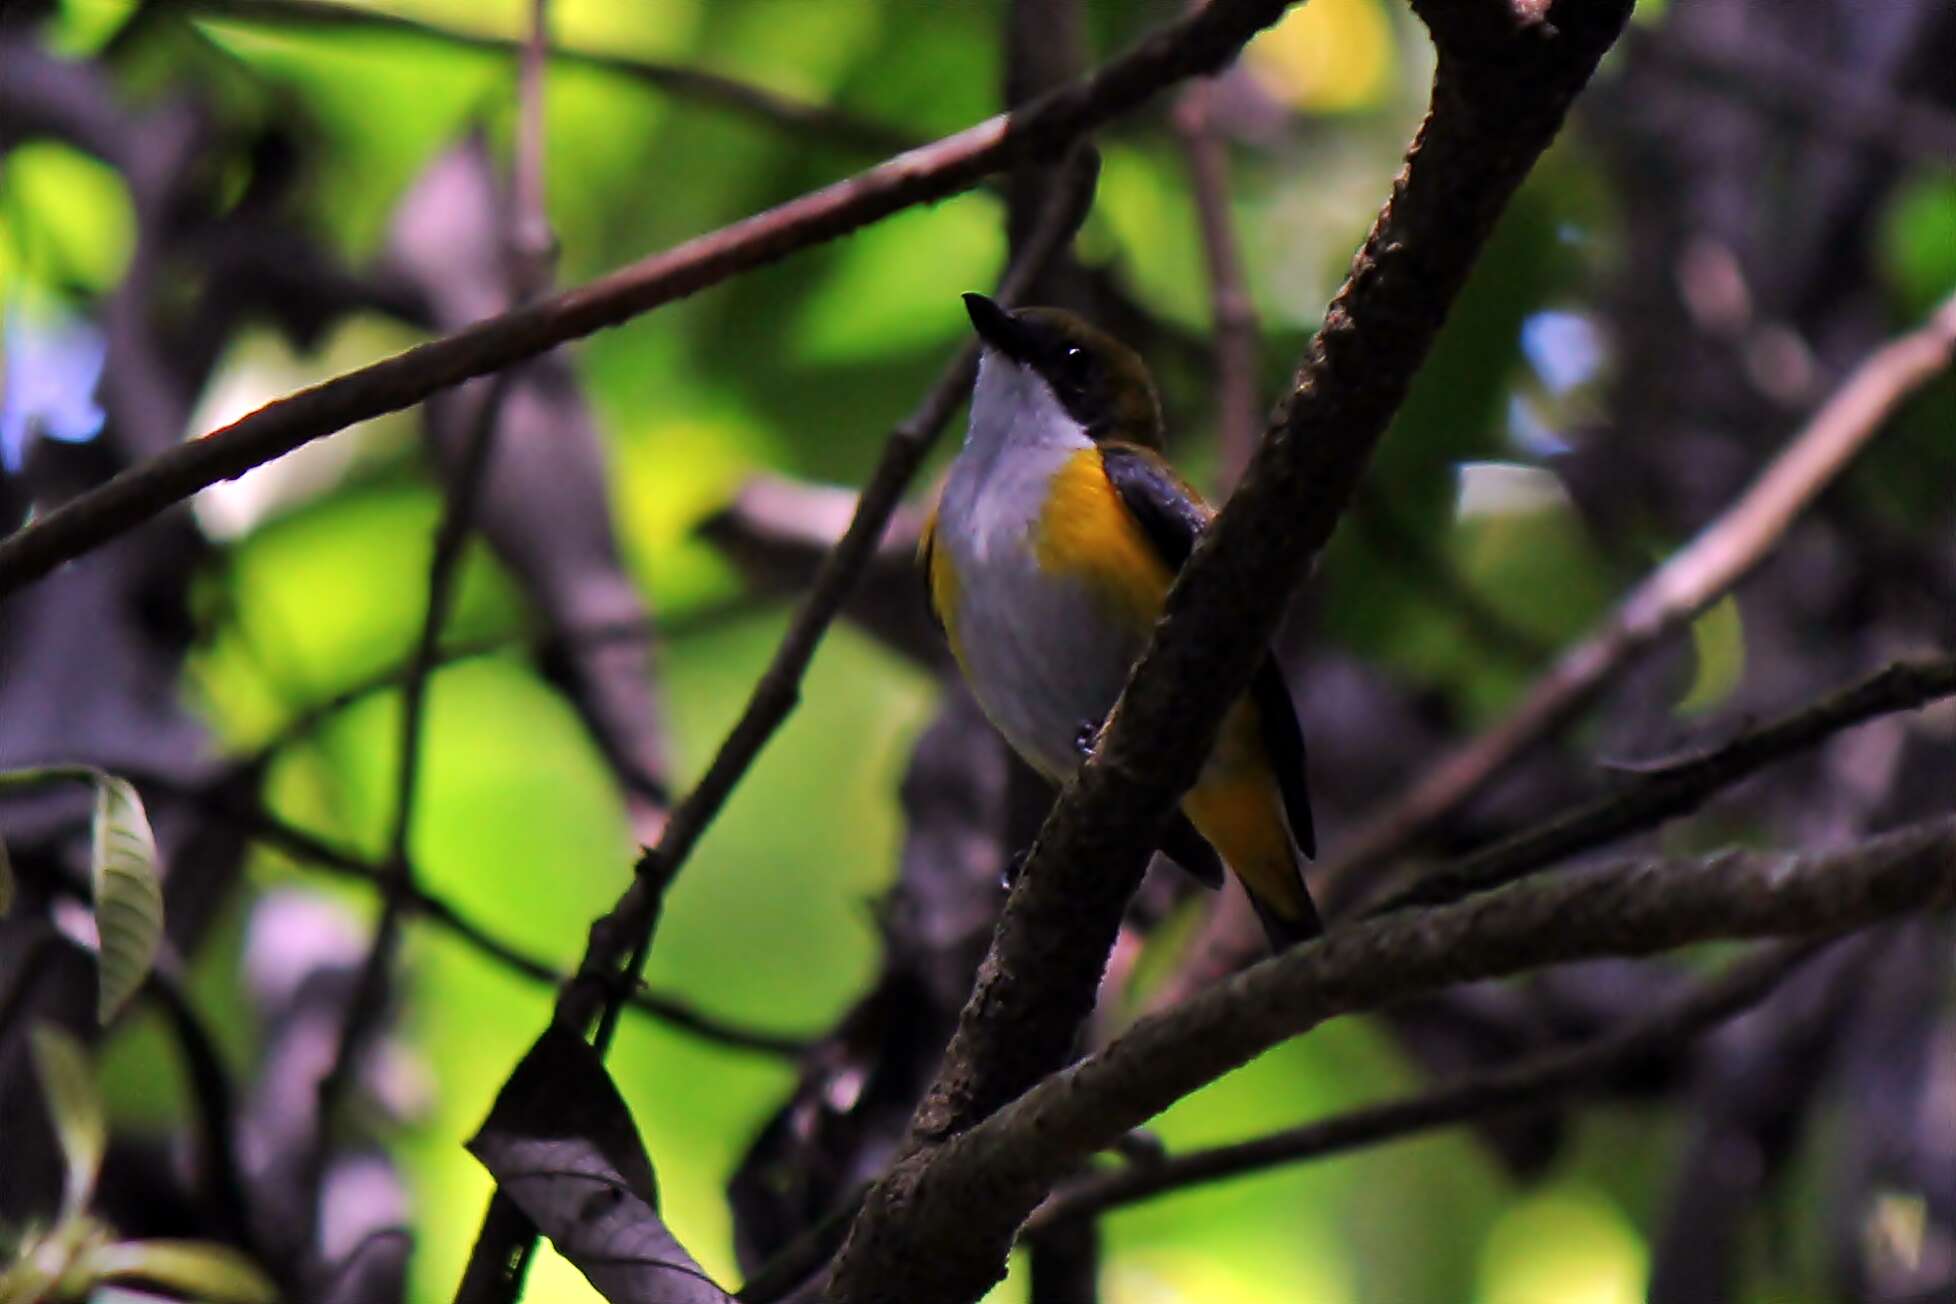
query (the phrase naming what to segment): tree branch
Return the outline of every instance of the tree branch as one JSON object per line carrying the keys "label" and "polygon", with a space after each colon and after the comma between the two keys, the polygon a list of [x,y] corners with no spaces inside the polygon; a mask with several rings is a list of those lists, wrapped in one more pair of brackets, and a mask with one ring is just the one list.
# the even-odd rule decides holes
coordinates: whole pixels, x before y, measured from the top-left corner
{"label": "tree branch", "polygon": [[1695,985],[1616,1031],[1583,1044],[1551,1051],[1512,1067],[1481,1073],[1420,1093],[1238,1143],[1195,1150],[1156,1162],[1101,1172],[1060,1189],[1028,1220],[1025,1235],[1200,1184],[1405,1138],[1441,1127],[1473,1122],[1534,1105],[1599,1084],[1653,1054],[1692,1040],[1758,1004],[1775,990],[1782,979],[1819,949],[1816,943],[1777,945],[1739,962],[1714,979]]}
{"label": "tree branch", "polygon": [[1724,48],[1670,23],[1661,32],[1636,30],[1630,49],[1674,70],[1794,123],[1808,131],[1891,155],[1905,162],[1932,161],[1940,165],[1956,154],[1956,115],[1928,100],[1902,97],[1884,85],[1796,49],[1777,46],[1771,41],[1752,41],[1740,48]]}
{"label": "tree branch", "polygon": [[939,199],[971,187],[985,174],[1024,158],[1056,152],[1090,129],[1139,105],[1176,80],[1212,71],[1233,56],[1244,41],[1280,16],[1292,0],[1220,0],[1198,14],[1166,26],[1093,74],[1011,113],[902,154],[857,175],[639,261],[575,289],[564,291],[267,404],[234,423],[165,452],[64,504],[0,542],[0,598],[203,489],[361,420],[398,410],[478,375],[488,374],[825,240],[836,238],[909,206]]}
{"label": "tree branch", "polygon": [[1623,663],[1675,630],[1742,580],[1769,554],[1801,512],[1839,475],[1906,397],[1946,370],[1956,352],[1956,296],[1949,298],[1920,327],[1894,339],[1864,360],[1737,501],[1691,542],[1635,587],[1599,627],[1564,653],[1501,722],[1439,759],[1408,791],[1363,823],[1324,872],[1326,910],[1334,915],[1352,898],[1368,875],[1470,797],[1520,753],[1571,719]]}
{"label": "tree branch", "polygon": [[[592,51],[552,44],[545,49],[550,61],[615,75],[742,115],[791,133],[874,155],[905,151],[921,143],[901,130],[822,105],[803,102],[756,85],[686,65]],[[320,0],[175,0],[177,7],[189,12],[248,21],[311,27],[379,29],[417,36],[451,45],[513,55],[523,44],[518,40],[429,23],[400,14]]]}
{"label": "tree branch", "polygon": [[1770,765],[1845,730],[1885,714],[1915,709],[1956,693],[1956,659],[1896,663],[1783,719],[1749,732],[1709,752],[1639,774],[1625,791],[1605,796],[1484,849],[1416,883],[1371,909],[1371,913],[1452,901],[1511,882],[1539,868],[1698,808],[1706,799]]}
{"label": "tree branch", "polygon": [[1141,1019],[1105,1049],[1052,1076],[946,1144],[905,1157],[882,1185],[902,1196],[890,1217],[905,1239],[879,1237],[881,1277],[893,1293],[834,1294],[837,1299],[973,1301],[1000,1275],[1014,1232],[1050,1189],[1082,1162],[1188,1094],[1275,1045],[1338,1015],[1373,1009],[1459,983],[1504,977],[1543,966],[1609,956],[1641,956],[1715,938],[1830,937],[1909,912],[1946,908],[1956,897],[1956,818],[1942,818],[1828,853],[1724,852],[1701,858],[1630,860],[1593,871],[1523,883],[1452,906],[1402,913],[1348,925],[1205,989],[1177,1008]]}
{"label": "tree branch", "polygon": [[929,1159],[936,1148],[1061,1066],[1090,1010],[1125,901],[1138,883],[1164,815],[1196,777],[1224,712],[1244,692],[1288,595],[1334,527],[1493,224],[1627,18],[1627,2],[1560,6],[1553,25],[1525,22],[1483,0],[1417,6],[1433,26],[1440,53],[1432,104],[1391,197],[1359,254],[1241,486],[1203,538],[1169,594],[1164,621],[1133,674],[1100,745],[1054,808],[1014,889],[942,1070],[916,1117],[910,1157],[873,1189],[834,1270],[830,1294],[845,1303],[974,1297],[998,1275],[1011,1227],[979,1226],[946,1241],[947,1226],[920,1218],[929,1194],[946,1192]]}
{"label": "tree branch", "polygon": [[[384,887],[385,868],[343,850],[261,808],[245,808],[213,800],[208,792],[174,783],[160,776],[134,775],[144,789],[166,790],[177,798],[202,805],[211,814],[237,825],[251,836],[297,859],[336,874]],[[630,996],[630,1006],[677,1030],[727,1048],[791,1058],[800,1056],[812,1044],[808,1037],[767,1031],[729,1022],[676,997],[640,989]],[[570,978],[539,958],[496,936],[445,898],[418,885],[408,901],[415,914],[449,933],[486,959],[532,981],[560,988]]]}

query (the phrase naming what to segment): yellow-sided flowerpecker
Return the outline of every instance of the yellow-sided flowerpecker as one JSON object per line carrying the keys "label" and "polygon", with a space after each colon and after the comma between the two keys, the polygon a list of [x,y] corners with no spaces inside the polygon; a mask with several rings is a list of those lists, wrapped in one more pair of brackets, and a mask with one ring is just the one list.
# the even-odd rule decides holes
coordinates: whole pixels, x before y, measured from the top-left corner
{"label": "yellow-sided flowerpecker", "polygon": [[[1008,311],[980,294],[963,296],[983,346],[965,445],[953,463],[921,548],[932,608],[979,703],[1006,740],[1031,766],[1056,783],[1064,780],[1090,748],[1163,608],[1168,587],[1213,513],[1159,454],[1162,416],[1147,368],[1130,349],[1069,313],[1048,307]],[[1218,852],[1243,883],[1276,949],[1316,934],[1322,926],[1301,874],[1302,858],[1315,852],[1306,782],[1304,741],[1287,688],[1274,661],[1266,657],[1247,695],[1233,706],[1198,780],[1165,827],[1161,850],[1211,887],[1222,883]]]}

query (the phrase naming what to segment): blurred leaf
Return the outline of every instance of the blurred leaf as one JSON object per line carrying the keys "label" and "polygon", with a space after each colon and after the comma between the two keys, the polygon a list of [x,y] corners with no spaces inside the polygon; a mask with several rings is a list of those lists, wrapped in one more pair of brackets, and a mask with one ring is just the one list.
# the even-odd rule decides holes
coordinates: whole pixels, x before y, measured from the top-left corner
{"label": "blurred leaf", "polygon": [[644,583],[656,580],[655,603],[662,610],[680,608],[729,592],[734,573],[713,548],[696,538],[696,527],[721,507],[771,452],[761,428],[731,415],[726,418],[662,418],[614,444],[610,482],[621,546],[630,570]]}
{"label": "blurred leaf", "polygon": [[138,8],[137,0],[62,0],[54,17],[47,25],[46,36],[49,48],[64,57],[77,58],[95,54],[108,42]]}
{"label": "blurred leaf", "polygon": [[1648,1254],[1634,1227],[1615,1206],[1584,1190],[1564,1188],[1532,1197],[1510,1208],[1497,1222],[1483,1250],[1481,1288],[1476,1298],[1483,1304],[1521,1304],[1547,1300],[1560,1304],[1632,1304],[1643,1299]]}
{"label": "blurred leaf", "polygon": [[1086,257],[1099,259],[1110,240],[1124,281],[1132,283],[1151,307],[1206,329],[1209,292],[1195,211],[1180,159],[1168,153],[1109,141],[1103,148],[1095,209],[1083,233],[1082,250]]}
{"label": "blurred leaf", "polygon": [[928,341],[956,341],[966,332],[957,295],[967,289],[989,287],[1004,259],[1005,241],[995,207],[971,200],[903,212],[860,233],[840,249],[826,280],[801,302],[795,335],[795,361],[809,365],[872,359]]}
{"label": "blurred leaf", "polygon": [[[1610,598],[1614,578],[1570,507],[1561,507],[1505,540],[1480,548],[1490,520],[1458,521],[1452,509],[1459,490],[1456,467],[1515,456],[1506,427],[1515,384],[1528,373],[1521,342],[1528,318],[1547,304],[1567,302],[1582,282],[1587,245],[1608,222],[1592,160],[1552,151],[1509,206],[1373,462],[1368,477],[1396,521],[1456,576],[1479,570],[1472,591],[1523,631],[1550,645],[1579,632]],[[1459,614],[1435,598],[1435,586],[1407,573],[1405,564],[1370,542],[1362,530],[1340,528],[1329,545],[1322,568],[1326,630],[1352,651],[1449,695],[1473,725],[1510,698],[1529,668],[1504,657],[1479,655]]]}
{"label": "blurred leaf", "polygon": [[[438,494],[422,483],[376,483],[350,486],[270,520],[230,551],[227,605],[233,616],[204,657],[218,692],[226,692],[243,677],[276,670],[274,687],[291,706],[308,705],[405,659],[418,630],[426,597],[427,559],[440,509]],[[512,628],[519,606],[508,578],[483,546],[466,551],[447,635],[460,642]]]}
{"label": "blurred leaf", "polygon": [[153,966],[163,931],[163,903],[158,873],[158,849],[140,797],[129,782],[109,774],[98,774],[92,831],[91,874],[99,948],[98,1018],[105,1027],[143,984]]}
{"label": "blurred leaf", "polygon": [[1301,111],[1328,113],[1371,108],[1382,102],[1390,90],[1395,54],[1392,28],[1378,0],[1316,0],[1292,9],[1282,21],[1250,43],[1243,58],[1258,83],[1276,98]]}
{"label": "blurred leaf", "polygon": [[241,1252],[219,1244],[179,1240],[144,1240],[116,1243],[100,1247],[86,1257],[84,1264],[97,1278],[134,1277],[213,1304],[275,1304],[279,1297],[277,1287]]}
{"label": "blurred leaf", "polygon": [[[684,57],[696,37],[704,0],[663,0],[657,5],[617,5],[614,0],[553,0],[550,9],[550,28],[557,39],[576,48],[652,57]],[[454,22],[481,22],[485,8],[478,0],[445,0],[446,18]],[[520,20],[505,24],[506,34],[521,34]]]}
{"label": "blurred leaf", "polygon": [[1735,596],[1729,593],[1693,621],[1690,628],[1695,656],[1695,668],[1692,683],[1676,707],[1679,712],[1692,713],[1710,709],[1725,701],[1738,686],[1744,672],[1746,647],[1740,609]]}
{"label": "blurred leaf", "polygon": [[123,181],[111,167],[72,147],[45,140],[30,140],[12,147],[0,160],[0,245],[25,265],[17,270],[49,287],[72,283],[94,292],[108,291],[120,280],[134,246],[136,218]]}
{"label": "blurred leaf", "polygon": [[[1443,580],[1520,634],[1552,647],[1580,634],[1606,607],[1609,599],[1606,564],[1558,477],[1549,469],[1517,463],[1471,461],[1458,466],[1453,528],[1434,546],[1434,563],[1452,572]],[[1530,667],[1492,657],[1462,656],[1460,615],[1426,597],[1378,649],[1389,662],[1452,689],[1471,719],[1483,718],[1506,702]]]}
{"label": "blurred leaf", "polygon": [[366,254],[378,243],[394,198],[433,153],[456,134],[466,118],[504,95],[510,60],[413,36],[350,29],[310,30],[200,17],[196,26],[209,39],[273,83],[294,92],[328,138],[317,152],[313,210],[349,253]]}
{"label": "blurred leaf", "polygon": [[1889,201],[1878,251],[1885,274],[1897,293],[1899,310],[1905,318],[1919,317],[1956,286],[1956,172],[1939,169],[1925,172],[1899,188]]}
{"label": "blurred leaf", "polygon": [[0,836],[0,917],[4,917],[10,912],[15,892],[15,878],[4,839]]}
{"label": "blurred leaf", "polygon": [[830,99],[836,83],[871,51],[885,22],[893,20],[902,6],[863,4],[812,4],[805,0],[747,0],[737,5],[709,5],[706,12],[709,28],[703,46],[713,63],[740,77],[793,96],[817,101]]}
{"label": "blurred leaf", "polygon": [[1463,464],[1458,470],[1458,491],[1455,513],[1459,523],[1484,518],[1491,519],[1567,509],[1570,505],[1568,494],[1554,474],[1542,468],[1512,463],[1478,462]]}
{"label": "blurred leaf", "polygon": [[86,766],[47,766],[0,772],[0,791],[60,780],[81,780],[94,785],[95,801],[91,825],[91,884],[98,941],[98,1018],[105,1026],[143,983],[152,968],[164,927],[156,841],[139,795],[126,780]]}
{"label": "blurred leaf", "polygon": [[77,1039],[56,1024],[36,1022],[31,1033],[32,1059],[46,1109],[65,1160],[65,1176],[61,1217],[68,1220],[82,1214],[92,1197],[106,1147],[107,1129],[90,1055]]}

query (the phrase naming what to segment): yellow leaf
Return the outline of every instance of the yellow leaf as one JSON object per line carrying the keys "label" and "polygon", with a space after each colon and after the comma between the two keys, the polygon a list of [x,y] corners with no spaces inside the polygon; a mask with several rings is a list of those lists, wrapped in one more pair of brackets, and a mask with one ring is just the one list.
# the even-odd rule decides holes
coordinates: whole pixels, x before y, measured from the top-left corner
{"label": "yellow leaf", "polygon": [[1713,708],[1725,700],[1738,686],[1745,666],[1746,648],[1740,611],[1735,597],[1729,593],[1693,620],[1691,630],[1696,665],[1692,682],[1686,694],[1676,707],[1679,712],[1689,714]]}
{"label": "yellow leaf", "polygon": [[1389,86],[1394,44],[1392,30],[1378,0],[1315,0],[1295,8],[1278,24],[1249,45],[1244,55],[1247,68],[1268,93],[1294,108],[1311,112],[1342,112],[1372,107],[1382,100]]}

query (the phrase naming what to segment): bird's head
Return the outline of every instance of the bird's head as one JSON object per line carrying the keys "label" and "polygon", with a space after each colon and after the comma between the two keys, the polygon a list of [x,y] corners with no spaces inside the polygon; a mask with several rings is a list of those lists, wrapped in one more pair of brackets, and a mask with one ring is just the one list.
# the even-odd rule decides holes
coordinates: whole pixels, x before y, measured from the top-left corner
{"label": "bird's head", "polygon": [[1162,422],[1158,398],[1145,364],[1130,348],[1070,312],[1045,306],[1008,310],[982,294],[968,293],[962,296],[984,351],[974,405],[974,433],[982,422],[1000,422],[1005,429],[1023,430],[1051,425],[1070,426],[1078,435],[1094,441],[1118,440],[1160,448]]}

